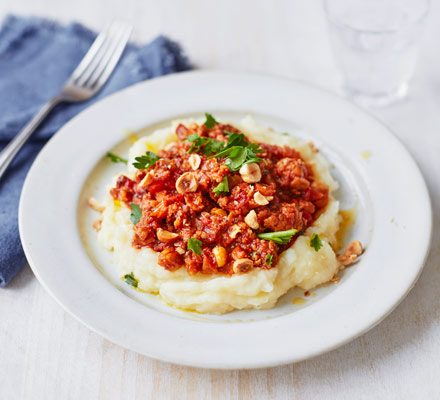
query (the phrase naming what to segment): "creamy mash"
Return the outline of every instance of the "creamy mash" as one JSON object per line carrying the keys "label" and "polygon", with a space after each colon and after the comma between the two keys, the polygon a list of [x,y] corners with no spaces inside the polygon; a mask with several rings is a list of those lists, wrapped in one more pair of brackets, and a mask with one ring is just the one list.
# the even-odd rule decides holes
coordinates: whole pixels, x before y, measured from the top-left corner
{"label": "creamy mash", "polygon": [[[158,254],[150,248],[135,248],[132,244],[134,232],[133,224],[130,220],[130,209],[116,201],[109,194],[104,201],[105,209],[102,214],[102,222],[98,235],[99,242],[114,254],[114,261],[121,277],[132,273],[138,281],[137,288],[142,291],[158,294],[165,303],[179,308],[205,313],[223,313],[236,309],[265,309],[274,307],[278,299],[290,289],[296,287],[308,290],[331,280],[339,270],[340,264],[332,247],[335,243],[340,221],[338,203],[332,195],[339,185],[331,176],[329,164],[326,160],[312,145],[289,135],[282,135],[257,124],[252,118],[246,117],[237,127],[252,140],[269,144],[290,146],[299,151],[303,160],[312,167],[316,179],[328,186],[330,195],[326,208],[306,231],[296,239],[293,245],[281,254],[274,268],[266,269],[255,268],[247,273],[230,275],[212,274],[189,274],[185,267],[170,271],[158,264]],[[158,130],[149,136],[140,138],[129,150],[129,165],[126,175],[133,178],[137,170],[131,165],[135,158],[144,154],[146,150],[157,152],[176,140],[176,127],[183,121],[176,121],[168,128]],[[317,251],[309,245],[313,234],[318,234],[323,246]],[[185,119],[184,124],[191,123]]]}

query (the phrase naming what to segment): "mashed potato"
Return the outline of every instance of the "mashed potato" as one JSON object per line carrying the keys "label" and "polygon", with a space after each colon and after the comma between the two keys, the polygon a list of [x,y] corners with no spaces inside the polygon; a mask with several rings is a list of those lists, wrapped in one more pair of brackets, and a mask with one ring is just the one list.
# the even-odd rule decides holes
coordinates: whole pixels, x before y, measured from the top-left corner
{"label": "mashed potato", "polygon": [[[339,269],[339,263],[332,247],[336,240],[336,233],[339,227],[339,204],[332,196],[325,210],[307,231],[295,241],[294,245],[282,253],[276,267],[269,269],[256,268],[248,273],[229,276],[217,275],[190,275],[184,267],[172,272],[157,264],[157,254],[149,248],[135,249],[131,244],[134,233],[130,217],[130,210],[120,205],[109,195],[105,200],[105,208],[98,237],[99,242],[114,254],[114,260],[121,276],[132,273],[138,280],[138,289],[146,292],[157,293],[164,302],[175,307],[205,313],[223,313],[236,309],[265,309],[274,307],[279,297],[294,287],[309,290],[332,279]],[[312,166],[316,178],[327,185],[332,193],[338,186],[330,174],[328,162],[311,145],[291,136],[279,134],[256,124],[252,118],[246,117],[238,126],[247,136],[261,142],[294,147],[300,152],[304,160]],[[148,150],[157,152],[171,142],[176,141],[175,128],[180,121],[176,121],[171,127],[158,130],[151,135],[140,139],[130,148],[129,155],[128,176],[133,176],[136,170],[131,165],[134,158],[143,154]],[[309,246],[311,236],[316,233],[320,236],[323,246],[318,252]]]}

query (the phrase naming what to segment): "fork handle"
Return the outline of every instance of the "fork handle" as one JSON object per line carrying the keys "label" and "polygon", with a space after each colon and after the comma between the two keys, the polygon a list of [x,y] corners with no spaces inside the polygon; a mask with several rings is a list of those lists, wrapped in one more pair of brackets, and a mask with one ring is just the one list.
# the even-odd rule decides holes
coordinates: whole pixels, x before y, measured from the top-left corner
{"label": "fork handle", "polygon": [[54,97],[41,107],[41,108],[37,113],[24,127],[7,145],[0,153],[0,179],[1,179],[9,165],[19,151],[42,122],[55,106],[62,102],[61,97]]}

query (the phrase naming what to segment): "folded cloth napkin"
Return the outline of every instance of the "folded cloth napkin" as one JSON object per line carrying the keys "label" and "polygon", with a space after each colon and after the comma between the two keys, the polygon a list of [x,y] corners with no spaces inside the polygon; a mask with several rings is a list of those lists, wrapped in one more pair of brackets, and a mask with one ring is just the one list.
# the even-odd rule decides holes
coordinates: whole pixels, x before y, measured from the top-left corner
{"label": "folded cloth napkin", "polygon": [[[58,93],[63,84],[82,58],[97,35],[76,22],[63,27],[54,22],[39,18],[28,18],[9,16],[4,20],[0,29],[0,151],[12,139],[44,102]],[[92,103],[115,91],[140,81],[158,76],[190,69],[190,64],[179,46],[165,37],[160,36],[145,46],[128,45],[118,66],[104,89],[93,99],[81,104],[59,106],[34,135],[31,140],[20,153],[0,182],[0,287],[6,286],[25,264],[25,257],[20,243],[17,220],[19,197],[25,177],[35,157],[47,141],[65,122]]]}

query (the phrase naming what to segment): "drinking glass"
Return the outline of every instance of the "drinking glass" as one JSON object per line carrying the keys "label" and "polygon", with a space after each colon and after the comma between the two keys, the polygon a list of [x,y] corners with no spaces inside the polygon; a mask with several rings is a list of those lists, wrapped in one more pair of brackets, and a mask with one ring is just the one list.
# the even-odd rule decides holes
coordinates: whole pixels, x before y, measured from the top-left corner
{"label": "drinking glass", "polygon": [[331,42],[337,60],[343,73],[345,90],[349,95],[362,104],[369,106],[379,106],[391,103],[407,94],[409,81],[413,73],[417,58],[419,45],[429,8],[429,0],[324,0],[324,6],[329,25]]}

